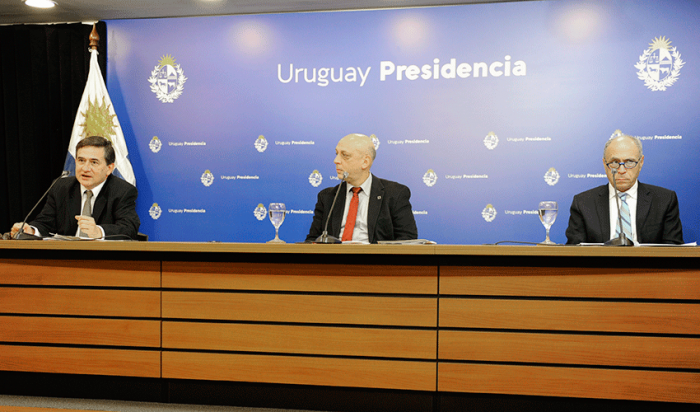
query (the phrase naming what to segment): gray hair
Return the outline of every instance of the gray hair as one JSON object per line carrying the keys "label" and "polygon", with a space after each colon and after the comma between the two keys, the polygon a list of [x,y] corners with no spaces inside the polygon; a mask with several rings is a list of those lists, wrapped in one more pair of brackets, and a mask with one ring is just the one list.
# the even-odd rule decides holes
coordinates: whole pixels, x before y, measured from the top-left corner
{"label": "gray hair", "polygon": [[367,152],[367,154],[371,156],[372,160],[374,161],[376,157],[376,150],[374,146],[373,142],[370,141],[371,144],[369,146]]}
{"label": "gray hair", "polygon": [[638,150],[640,159],[643,155],[643,151],[642,144],[640,139],[634,136],[629,135],[620,133],[615,133],[606,143],[604,147],[604,151],[603,158],[605,161],[605,153],[609,145],[614,141],[620,138],[628,138],[632,140],[636,146]]}

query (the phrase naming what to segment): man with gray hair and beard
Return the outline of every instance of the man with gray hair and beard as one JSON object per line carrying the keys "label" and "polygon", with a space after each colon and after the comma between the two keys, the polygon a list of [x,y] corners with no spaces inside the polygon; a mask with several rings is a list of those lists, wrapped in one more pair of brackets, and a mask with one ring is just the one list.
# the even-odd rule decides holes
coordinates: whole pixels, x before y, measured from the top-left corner
{"label": "man with gray hair and beard", "polygon": [[[392,181],[381,179],[369,172],[376,155],[374,145],[368,136],[360,134],[349,134],[341,139],[336,147],[335,167],[340,180],[347,174],[346,180],[338,186],[324,189],[319,193],[312,224],[306,240],[313,242],[321,235],[328,220],[328,234],[341,240],[366,243],[374,243],[385,240],[406,240],[418,238],[417,229],[410,202],[410,190],[406,186]],[[333,200],[338,189],[340,189],[330,220],[328,218]]]}
{"label": "man with gray hair and beard", "polygon": [[[569,225],[566,231],[567,244],[592,243],[603,243],[613,238],[617,238],[621,232],[636,243],[656,243],[683,244],[683,238],[677,197],[675,192],[667,189],[642,183],[637,180],[644,163],[644,158],[641,141],[635,137],[618,133],[608,140],[604,148],[603,162],[609,183],[574,196],[571,207]],[[620,199],[620,208],[619,219],[613,182],[616,184]]]}

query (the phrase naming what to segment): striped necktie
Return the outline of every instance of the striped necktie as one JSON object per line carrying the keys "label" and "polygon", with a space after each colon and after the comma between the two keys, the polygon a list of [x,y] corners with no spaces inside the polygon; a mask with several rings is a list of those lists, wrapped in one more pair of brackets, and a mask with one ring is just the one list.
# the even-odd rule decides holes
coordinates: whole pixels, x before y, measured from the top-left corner
{"label": "striped necktie", "polygon": [[[623,229],[622,227],[624,233],[630,241],[633,239],[632,233],[631,222],[631,218],[629,206],[626,201],[627,193],[620,193],[621,204],[620,211],[620,216],[622,221]],[[618,219],[616,230],[617,235],[621,234],[620,233],[620,222]]]}

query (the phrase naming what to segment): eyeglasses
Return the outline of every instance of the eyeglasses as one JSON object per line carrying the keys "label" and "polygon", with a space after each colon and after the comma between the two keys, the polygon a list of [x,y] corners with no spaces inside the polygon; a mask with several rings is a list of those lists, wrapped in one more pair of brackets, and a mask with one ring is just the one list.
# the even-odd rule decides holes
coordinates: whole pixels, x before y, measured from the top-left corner
{"label": "eyeglasses", "polygon": [[624,166],[626,170],[632,169],[636,167],[636,165],[640,162],[636,161],[626,161],[624,162],[612,162],[605,164],[608,168],[617,170],[620,166]]}

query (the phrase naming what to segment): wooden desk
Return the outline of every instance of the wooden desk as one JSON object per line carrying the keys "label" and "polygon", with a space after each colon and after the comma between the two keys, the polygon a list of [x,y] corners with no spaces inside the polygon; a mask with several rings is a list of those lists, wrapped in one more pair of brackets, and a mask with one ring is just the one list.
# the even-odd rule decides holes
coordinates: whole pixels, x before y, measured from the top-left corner
{"label": "wooden desk", "polygon": [[382,388],[441,393],[509,394],[700,403],[700,250],[696,248],[612,248],[596,247],[331,245],[134,242],[47,242],[15,241],[0,244],[0,370],[108,375],[178,379],[314,385],[332,387]]}

